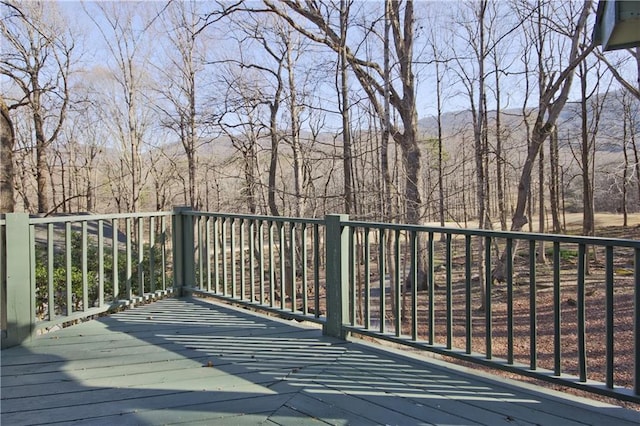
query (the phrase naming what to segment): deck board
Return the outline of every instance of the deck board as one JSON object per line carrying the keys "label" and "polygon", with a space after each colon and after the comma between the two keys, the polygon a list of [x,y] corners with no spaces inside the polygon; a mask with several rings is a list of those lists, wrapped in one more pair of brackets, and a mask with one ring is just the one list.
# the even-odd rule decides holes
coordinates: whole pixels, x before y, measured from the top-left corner
{"label": "deck board", "polygon": [[603,424],[629,425],[640,424],[640,412],[566,395],[448,364],[441,361],[357,341],[346,342],[323,336],[319,328],[269,317],[195,298],[174,299],[170,298],[40,336],[27,345],[1,351],[2,389],[1,424],[62,424],[121,425],[189,424],[346,425],[403,424],[570,425]]}

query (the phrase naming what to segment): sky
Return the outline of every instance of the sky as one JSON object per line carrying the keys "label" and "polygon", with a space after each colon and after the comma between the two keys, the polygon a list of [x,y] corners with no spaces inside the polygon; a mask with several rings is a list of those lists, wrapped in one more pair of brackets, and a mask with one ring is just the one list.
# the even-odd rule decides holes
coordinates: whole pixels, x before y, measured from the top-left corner
{"label": "sky", "polygon": [[[440,46],[449,46],[446,50],[454,49],[460,56],[469,54],[469,46],[458,34],[464,34],[461,23],[452,21],[457,16],[451,16],[451,11],[461,6],[461,1],[416,1],[417,24],[414,71],[416,75],[417,109],[420,118],[436,114],[435,75],[429,43],[429,34],[432,28]],[[83,69],[88,70],[103,67],[111,62],[104,40],[94,24],[87,16],[86,8],[93,18],[101,25],[105,23],[92,2],[66,1],[57,1],[65,14],[69,16],[73,25],[84,35],[81,48],[85,52],[82,57]],[[512,65],[501,77],[502,90],[501,101],[503,108],[521,108],[524,99],[523,78],[518,73],[521,69],[520,61],[521,43],[515,36],[505,50],[503,61]],[[469,99],[455,72],[449,72],[443,79],[443,111],[448,112],[469,109]],[[225,33],[225,29],[211,26],[212,39],[218,39],[207,48],[214,58],[220,51],[233,54],[233,46]],[[163,51],[157,39],[149,41],[157,45],[147,46],[156,57],[162,59]],[[488,91],[488,109],[494,109],[496,104],[492,89]],[[570,97],[575,100],[579,96],[578,85],[575,83]],[[327,89],[326,103],[330,104],[335,95]],[[611,52],[606,55],[613,58],[625,55],[618,52]],[[633,76],[633,68],[629,66],[623,71]],[[153,3],[159,8],[163,7],[165,2],[158,1]],[[501,28],[508,28],[508,20],[501,22]],[[132,2],[108,2],[113,6]],[[493,86],[493,76],[489,76],[489,86]],[[442,55],[452,55],[445,51]]]}

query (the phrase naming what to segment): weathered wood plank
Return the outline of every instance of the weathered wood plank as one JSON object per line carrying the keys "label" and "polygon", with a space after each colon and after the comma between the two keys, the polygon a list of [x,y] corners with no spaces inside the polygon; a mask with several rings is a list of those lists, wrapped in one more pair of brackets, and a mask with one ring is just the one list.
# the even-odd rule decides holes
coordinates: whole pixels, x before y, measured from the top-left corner
{"label": "weathered wood plank", "polygon": [[207,356],[217,356],[265,353],[283,351],[292,352],[312,350],[330,356],[326,348],[331,347],[329,343],[314,338],[315,334],[305,332],[285,339],[279,339],[270,344],[268,339],[247,337],[236,340],[216,337],[196,338],[192,336],[150,338],[148,342],[143,340],[110,342],[89,344],[79,351],[69,347],[52,350],[47,354],[23,354],[19,357],[13,357],[13,362],[3,363],[2,375],[7,376],[34,372],[33,365],[39,372],[58,371],[60,362],[65,364],[64,370],[89,368],[93,365],[110,366],[151,362],[157,359],[201,358]]}
{"label": "weathered wood plank", "polygon": [[[329,389],[355,395],[361,398],[390,409],[394,409],[428,422],[454,424],[466,423],[495,424],[511,424],[517,417],[488,408],[493,401],[507,408],[507,398],[515,396],[511,393],[499,391],[489,387],[479,386],[436,368],[425,369],[420,363],[408,363],[406,359],[398,359],[397,368],[375,367],[379,358],[372,358],[364,364],[346,356],[340,360],[340,364],[349,367],[335,369],[334,382],[327,385]],[[521,424],[535,424],[530,416],[519,419]],[[353,350],[349,353],[358,353],[361,351]],[[366,364],[373,364],[372,369]],[[340,383],[349,384],[343,387]],[[324,375],[331,374],[327,370]],[[468,417],[467,412],[473,417]]]}
{"label": "weathered wood plank", "polygon": [[332,423],[329,421],[323,420],[320,418],[307,415],[296,410],[292,409],[287,406],[283,406],[269,417],[269,421],[273,424],[281,426],[298,426],[302,424],[317,425],[329,425],[333,424],[340,425],[346,425],[350,423],[345,421],[338,423]]}
{"label": "weathered wood plank", "polygon": [[[246,380],[269,387],[273,383],[278,383],[289,373],[290,369],[249,370],[243,366],[237,365],[231,365],[222,372],[207,374],[202,374],[198,369],[182,370],[174,374],[159,376],[155,374],[146,375],[142,377],[138,376],[123,377],[119,378],[120,388],[105,388],[109,390],[116,390],[131,387],[137,389],[172,389],[177,391],[184,390],[222,390],[221,383],[226,383],[230,387],[234,380]],[[77,381],[69,381],[45,384],[37,384],[11,387],[2,393],[3,401],[10,401],[14,399],[38,398],[42,400],[46,399],[51,395],[88,391],[94,391],[101,388],[90,385],[104,383],[108,380],[114,380],[110,377],[83,382]]]}
{"label": "weathered wood plank", "polygon": [[313,397],[325,404],[334,406],[342,410],[358,415],[367,421],[381,424],[390,425],[392,424],[405,425],[417,424],[421,419],[413,417],[395,409],[390,409],[356,396],[343,392],[336,392],[318,393],[319,390],[314,389]]}
{"label": "weathered wood plank", "polygon": [[640,412],[622,409],[517,383],[442,362],[356,341],[346,342],[324,337],[316,326],[309,327],[195,299],[168,299],[54,332],[34,340],[31,344],[2,351],[2,424],[29,424],[61,422],[67,424],[281,424],[509,424],[640,424]]}
{"label": "weathered wood plank", "polygon": [[[140,340],[150,343],[159,344],[167,343],[162,340],[169,336],[181,337],[196,336],[203,340],[209,337],[226,338],[251,337],[258,336],[266,340],[273,335],[274,341],[281,340],[302,338],[306,334],[310,340],[316,336],[320,336],[319,330],[311,329],[297,329],[287,325],[283,325],[267,329],[253,330],[242,327],[235,329],[226,327],[222,332],[213,327],[195,327],[188,324],[172,329],[167,329],[159,325],[152,328],[148,327],[141,331],[124,331],[117,329],[106,330],[103,334],[84,335],[84,323],[70,328],[75,329],[75,334],[59,337],[57,332],[48,334],[35,339],[30,345],[26,345],[8,356],[8,361],[12,363],[20,361],[20,355],[53,350],[62,350],[71,353],[84,348],[89,344],[95,344],[104,347],[108,347],[113,344],[123,348],[129,345],[134,345]],[[326,344],[332,341],[325,338],[317,340]]]}
{"label": "weathered wood plank", "polygon": [[[206,419],[195,421],[196,420],[184,421],[178,420],[174,421],[172,413],[168,413],[172,421],[162,421],[156,424],[167,426],[173,425],[194,426],[203,426],[222,425],[245,426],[276,425],[274,423],[270,423],[265,414],[248,414],[220,417],[220,414],[213,413],[208,417],[200,415]],[[111,426],[115,425],[122,426],[131,426],[150,425],[154,423],[141,419],[142,415],[131,414],[133,415],[122,415],[110,416],[70,422],[66,422],[65,425],[72,426]]]}
{"label": "weathered wood plank", "polygon": [[[190,421],[184,418],[185,414],[202,412],[206,414],[203,418],[218,418],[249,413],[272,412],[276,410],[289,399],[291,395],[260,392],[248,390],[244,392],[240,390],[235,392],[204,392],[194,391],[175,394],[158,395],[114,401],[106,401],[87,405],[82,403],[81,398],[72,406],[38,410],[34,409],[23,411],[7,413],[2,412],[2,423],[12,425],[31,424],[39,419],[47,419],[41,423],[69,422],[85,420],[109,416],[119,416],[125,419],[128,415],[138,418],[139,424],[164,424],[168,422]],[[158,420],[148,423],[153,417]]]}
{"label": "weathered wood plank", "polygon": [[165,350],[171,351],[205,349],[212,347],[216,349],[232,346],[238,352],[242,350],[255,350],[259,348],[266,350],[272,350],[289,348],[306,347],[310,345],[329,346],[332,342],[323,338],[318,330],[301,329],[295,332],[267,334],[258,336],[238,332],[238,336],[210,335],[203,335],[197,334],[197,330],[184,329],[182,334],[170,334],[160,330],[153,335],[147,336],[143,335],[121,339],[111,339],[106,336],[98,341],[82,344],[80,339],[76,344],[68,344],[63,341],[56,340],[54,345],[39,347],[15,348],[20,352],[7,351],[3,358],[3,366],[28,364],[45,361],[47,357],[37,357],[41,354],[62,356],[67,360],[101,358],[120,350],[129,350],[138,353],[142,351],[150,353]]}
{"label": "weathered wood plank", "polygon": [[[627,410],[608,404],[573,396],[548,389],[499,377],[473,369],[448,363],[435,359],[428,359],[426,364],[428,368],[424,368],[426,358],[409,355],[396,350],[384,349],[364,343],[358,343],[370,356],[375,354],[393,362],[398,362],[399,367],[414,359],[418,363],[408,368],[399,368],[393,375],[403,374],[401,382],[409,385],[420,387],[421,382],[425,384],[425,390],[437,393],[433,398],[443,401],[445,396],[450,402],[451,410],[460,409],[460,402],[470,406],[469,410],[488,410],[503,416],[510,422],[514,420],[529,422],[536,418],[535,423],[543,424],[561,422],[565,424],[606,424],[612,421],[624,425],[640,424],[640,411]],[[390,381],[394,377],[385,374],[378,369],[376,375]],[[481,417],[474,411],[474,416]]]}
{"label": "weathered wood plank", "polygon": [[93,389],[85,387],[80,392],[64,392],[64,388],[61,392],[55,393],[49,393],[46,398],[39,396],[27,396],[20,398],[7,399],[3,400],[2,407],[3,415],[18,412],[59,408],[77,409],[78,406],[89,405],[97,403],[112,402],[116,404],[120,401],[139,398],[147,398],[165,395],[175,395],[179,393],[174,390],[160,389],[116,388],[95,388]]}
{"label": "weathered wood plank", "polygon": [[269,419],[279,424],[294,426],[301,423],[296,423],[297,418],[302,418],[306,416],[313,420],[319,419],[318,424],[327,423],[333,425],[375,425],[380,423],[369,421],[360,414],[344,410],[337,406],[326,403],[310,395],[304,394],[297,394],[288,401],[285,408],[289,408],[295,411],[298,417],[293,419],[290,412],[288,412],[288,418],[284,416],[284,412],[277,413]]}
{"label": "weathered wood plank", "polygon": [[[140,405],[136,408],[129,408],[121,414],[106,414],[104,410],[90,417],[63,420],[69,424],[111,425],[139,425],[200,424],[241,425],[256,425],[266,421],[269,415],[278,409],[289,399],[291,395],[281,394],[266,395],[254,394],[246,394],[240,397],[228,394],[222,395],[209,394],[211,395],[192,395],[194,398],[175,401],[168,397],[164,400],[148,401],[146,405]],[[64,413],[60,418],[74,417],[73,413],[65,416]],[[164,407],[157,405],[162,403],[167,403]],[[150,408],[153,404],[154,408]]]}

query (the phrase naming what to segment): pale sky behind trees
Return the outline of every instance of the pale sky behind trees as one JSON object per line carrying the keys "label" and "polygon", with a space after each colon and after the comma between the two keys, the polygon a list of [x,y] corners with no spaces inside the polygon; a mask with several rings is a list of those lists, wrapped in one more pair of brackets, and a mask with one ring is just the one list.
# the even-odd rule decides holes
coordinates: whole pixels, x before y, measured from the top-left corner
{"label": "pale sky behind trees", "polygon": [[[468,41],[460,39],[455,30],[462,24],[454,22],[456,18],[465,19],[455,13],[465,4],[464,0],[416,0],[415,5],[417,28],[416,34],[415,65],[418,117],[423,118],[435,115],[436,111],[434,90],[435,82],[433,67],[433,55],[429,51],[429,37],[437,37],[443,55],[452,55],[451,48],[445,43],[454,44],[463,55],[470,53],[464,49]],[[112,61],[106,50],[105,42],[95,24],[88,18],[87,13],[91,13],[98,23],[103,22],[102,17],[94,11],[96,2],[73,0],[47,0],[59,4],[62,12],[68,16],[71,24],[83,35],[80,48],[82,55],[80,60],[82,71],[75,75],[80,78],[92,78],[82,73],[92,74]],[[522,68],[518,66],[522,52],[522,40],[517,37],[512,37],[511,46],[503,55],[503,60],[510,68],[502,77],[504,99],[502,109],[521,108],[524,97],[522,89]],[[204,43],[208,59],[213,62],[229,58],[240,57],[225,25],[213,25],[207,28],[208,43]],[[444,112],[452,112],[468,109],[468,100],[466,94],[462,93],[454,77],[449,77],[445,82],[446,101],[442,104]],[[146,35],[142,47],[149,50],[153,61],[161,63],[164,56],[160,33],[157,37]],[[155,19],[153,14],[160,13],[166,5],[168,1],[151,0],[141,2],[154,4],[144,6],[147,21]],[[508,10],[504,1],[505,10],[500,25],[512,28],[516,18]],[[339,122],[338,112],[334,101],[336,88],[328,86],[325,101],[330,104],[334,103],[335,119]],[[197,1],[198,6],[204,14],[219,6],[214,1]],[[382,8],[383,0],[359,0],[354,3],[366,7]],[[621,72],[633,81],[634,66],[630,63],[626,63]],[[108,1],[114,7],[130,5],[137,2],[124,0]],[[579,93],[578,86],[573,85],[570,100],[577,100]],[[623,57],[626,53],[614,52],[606,52],[607,57]],[[490,95],[487,100],[489,109],[495,109],[495,100]],[[145,26],[140,16],[136,16],[138,30]],[[257,6],[261,2],[249,0],[248,4]],[[594,16],[591,15],[589,28],[593,28]],[[151,33],[158,32],[159,28],[152,28]],[[433,27],[434,35],[429,34]],[[243,57],[247,57],[248,53],[243,53]],[[313,49],[321,49],[314,45]],[[614,89],[618,85],[614,82]],[[559,2],[565,0],[553,0]]]}
{"label": "pale sky behind trees", "polygon": [[[172,184],[191,188],[193,200],[210,190],[212,175],[219,173],[216,192],[228,176],[230,193],[245,191],[240,163],[248,160],[259,191],[279,185],[281,203],[295,205],[289,199],[317,198],[320,186],[339,199],[343,176],[374,173],[381,180],[382,151],[394,156],[394,191],[402,192],[402,186],[421,185],[422,203],[435,193],[433,182],[462,172],[465,189],[449,189],[456,194],[476,190],[470,176],[479,165],[472,156],[480,148],[478,135],[483,134],[487,167],[503,167],[501,156],[507,156],[509,177],[496,170],[495,180],[514,189],[531,139],[521,119],[539,106],[538,85],[556,79],[568,65],[570,44],[579,39],[579,50],[587,53],[595,18],[595,0],[581,38],[571,37],[585,3],[578,1],[509,0],[499,1],[424,1],[392,3],[404,12],[407,4],[413,4],[412,66],[416,90],[407,90],[401,50],[389,36],[390,83],[396,99],[409,99],[419,119],[432,118],[437,113],[438,75],[442,112],[467,111],[440,140],[445,156],[436,161],[435,128],[422,128],[408,137],[416,144],[409,151],[400,137],[410,120],[402,101],[391,105],[391,120],[383,124],[384,0],[344,2],[350,5],[345,43],[356,59],[369,62],[366,72],[376,81],[368,90],[351,62],[343,78],[340,73],[339,49],[303,33],[300,29],[319,30],[280,0],[271,6],[291,16],[265,12],[270,0],[238,2],[198,1],[49,1],[41,3],[8,1],[2,5],[10,12],[13,3],[34,15],[28,19],[7,15],[7,38],[13,30],[26,45],[29,26],[41,25],[55,44],[71,43],[68,101],[64,127],[58,138],[43,142],[49,178],[64,194],[86,184],[67,182],[70,173],[93,173],[94,186],[104,192],[101,197],[131,198],[130,205],[117,207],[137,209],[137,197],[150,198],[162,177],[174,176]],[[20,170],[26,170],[17,186],[26,205],[34,189],[34,169],[44,170],[44,161],[34,167],[33,117],[27,104],[13,110]],[[63,99],[50,47],[42,78],[49,83],[41,110],[46,112],[45,133],[49,134]],[[585,53],[587,66],[584,93],[619,90],[620,85],[595,55]],[[29,75],[8,61],[0,82],[8,105],[21,102],[21,80]],[[636,59],[626,51],[604,54],[629,82],[637,82]],[[339,31],[340,2],[316,2],[332,31]],[[343,129],[359,132],[354,158],[361,163],[337,166],[346,156]],[[417,175],[404,182],[402,153],[416,152]],[[494,112],[483,116],[485,109],[502,113],[517,129],[501,129]],[[581,88],[576,76],[569,92],[569,103],[581,100]],[[339,104],[346,101],[350,108],[349,126],[344,126]],[[302,178],[303,162],[309,168],[327,159],[326,170],[319,168]],[[291,168],[298,173],[295,190],[289,185]],[[301,157],[289,164],[290,150],[298,150]],[[502,141],[510,145],[508,154],[498,153]],[[221,13],[221,7],[242,7],[229,14]],[[326,175],[333,175],[335,179],[314,187]],[[184,37],[196,28],[192,46]],[[109,152],[114,158],[96,158],[95,153]],[[561,94],[556,88],[547,102],[552,102]],[[97,179],[95,170],[106,170],[108,175]],[[542,45],[541,65],[534,49]],[[186,177],[185,158],[189,158],[189,184]],[[487,101],[480,106],[480,85]],[[276,110],[277,120],[269,119],[270,110]],[[504,130],[506,141],[494,140]],[[287,151],[277,153],[278,143]],[[431,172],[440,167],[438,179]],[[480,50],[480,32],[485,40]],[[194,177],[197,168],[203,176]]]}

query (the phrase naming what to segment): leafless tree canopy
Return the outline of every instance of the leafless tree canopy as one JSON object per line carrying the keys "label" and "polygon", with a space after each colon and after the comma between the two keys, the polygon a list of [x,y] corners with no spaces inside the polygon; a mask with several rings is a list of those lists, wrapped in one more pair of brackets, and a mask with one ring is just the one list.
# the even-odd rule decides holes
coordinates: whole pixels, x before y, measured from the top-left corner
{"label": "leafless tree canopy", "polygon": [[2,0],[0,76],[3,88],[1,209],[39,212],[163,210],[182,203],[199,209],[313,217],[341,211],[361,219],[420,223],[431,222],[489,228],[563,231],[565,212],[584,212],[584,233],[592,233],[594,212],[609,210],[627,216],[640,210],[640,161],[638,157],[638,50],[602,53],[591,41],[594,1],[534,1],[424,2],[386,0],[377,2],[287,0],[283,1],[84,3]]}

